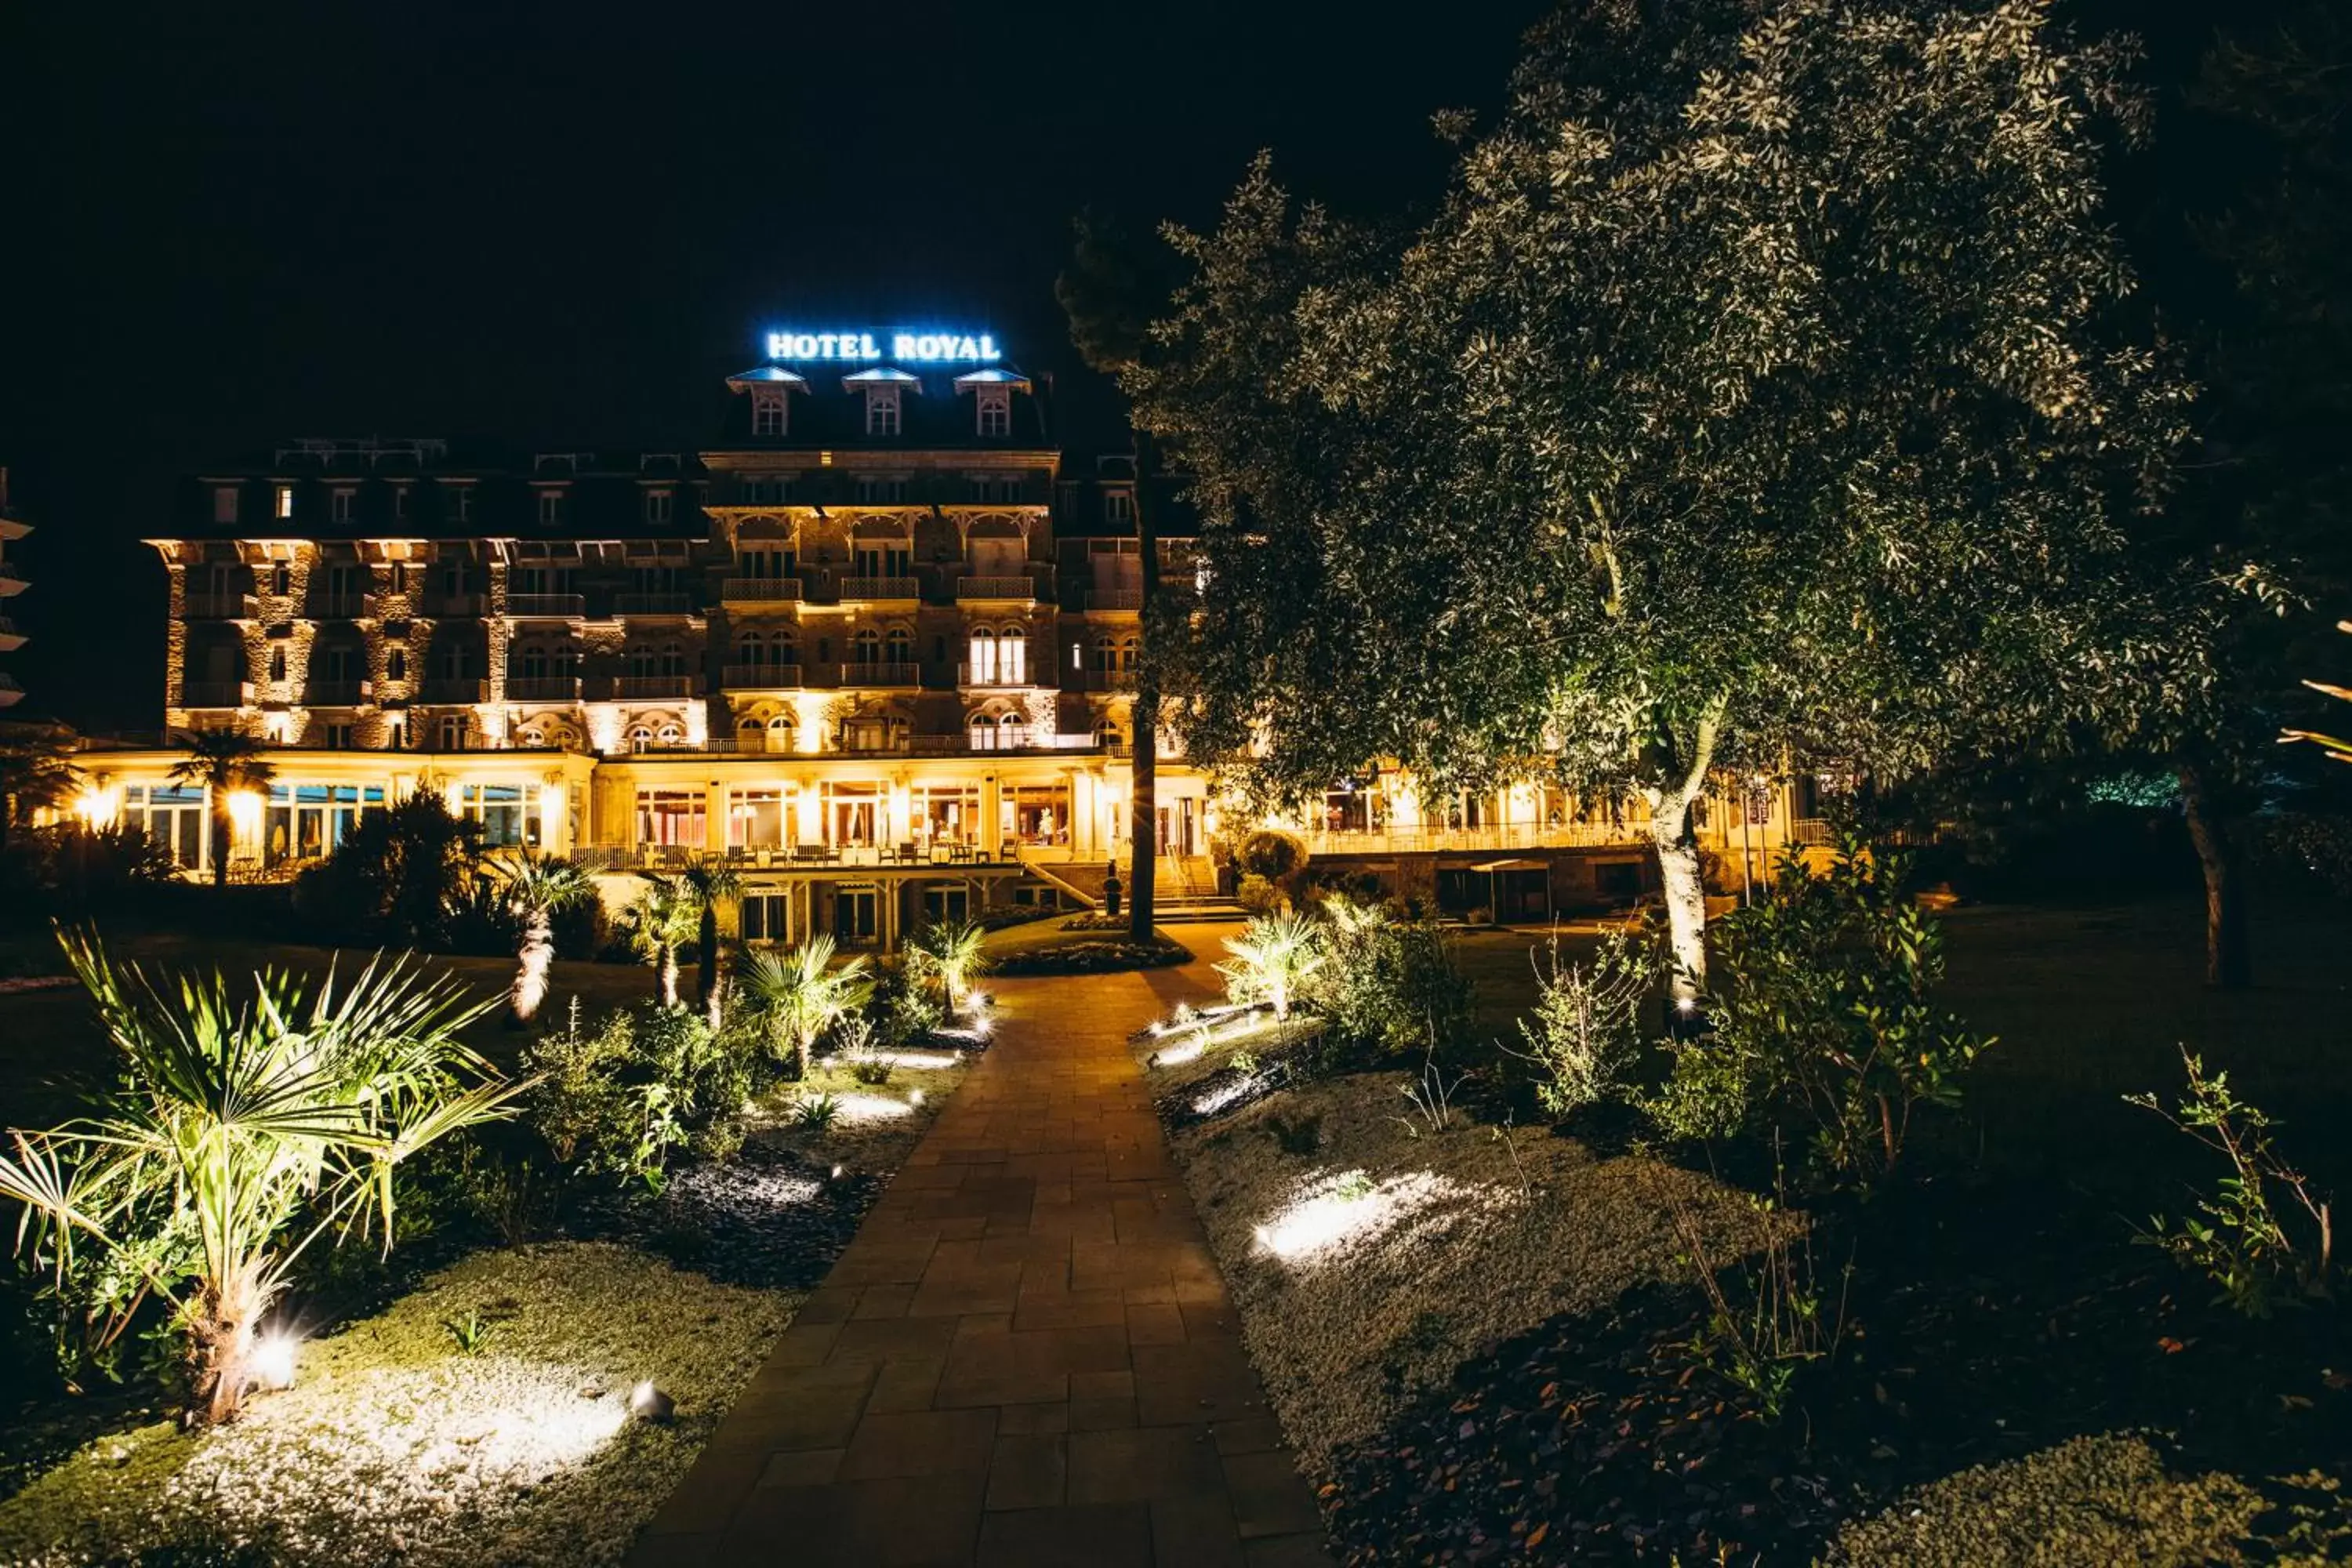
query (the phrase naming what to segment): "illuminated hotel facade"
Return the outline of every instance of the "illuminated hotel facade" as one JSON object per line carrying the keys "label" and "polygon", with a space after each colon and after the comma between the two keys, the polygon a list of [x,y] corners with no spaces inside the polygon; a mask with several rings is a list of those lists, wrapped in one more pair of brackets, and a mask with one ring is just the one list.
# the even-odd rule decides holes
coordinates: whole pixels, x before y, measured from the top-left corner
{"label": "illuminated hotel facade", "polygon": [[[1055,441],[1049,396],[982,334],[833,328],[771,333],[768,359],[729,379],[721,438],[699,452],[543,452],[499,462],[430,439],[305,440],[278,447],[266,465],[210,470],[186,482],[176,525],[150,539],[170,576],[165,725],[173,733],[231,728],[268,742],[274,783],[230,803],[232,876],[281,876],[330,850],[362,810],[428,787],[481,823],[490,844],[531,844],[617,873],[726,858],[745,879],[742,934],[756,941],[828,931],[850,945],[887,944],[921,920],[1012,900],[1089,894],[1127,842],[1133,728],[1129,685],[1140,637],[1136,478],[1124,457],[1070,467]],[[1637,892],[1649,882],[1639,822],[1532,787],[1425,805],[1402,778],[1373,772],[1293,824],[1318,857],[1341,856],[1398,889],[1520,915]],[[165,778],[176,751],[92,752],[84,815],[138,822],[193,872],[210,869],[205,795]],[[1213,890],[1209,781],[1164,747],[1157,784],[1163,895]],[[1189,542],[1163,539],[1163,579],[1190,588]],[[1787,832],[1786,800],[1751,820]]]}

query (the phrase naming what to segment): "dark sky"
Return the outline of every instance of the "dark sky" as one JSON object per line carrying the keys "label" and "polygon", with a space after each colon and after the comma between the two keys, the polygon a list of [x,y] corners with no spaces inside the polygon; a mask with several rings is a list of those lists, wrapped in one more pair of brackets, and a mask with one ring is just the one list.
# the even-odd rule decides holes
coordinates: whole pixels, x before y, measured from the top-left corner
{"label": "dark sky", "polygon": [[0,335],[0,460],[12,467],[15,505],[40,531],[19,548],[35,585],[10,608],[36,640],[8,661],[33,693],[13,716],[47,712],[100,729],[160,723],[163,569],[136,540],[157,526],[175,476],[298,435],[421,434],[576,447],[692,445],[703,436],[718,378],[754,359],[758,331],[788,317],[951,320],[995,328],[1024,369],[1072,370],[1052,287],[1078,207],[1206,222],[1254,149],[1272,145],[1302,184],[1348,205],[1431,190],[1444,163],[1425,127],[1439,106],[1496,107],[1517,37],[1541,0],[1499,0],[1390,12],[1339,3],[675,4],[623,8],[457,1],[395,5],[15,5],[0,26],[5,329]]}
{"label": "dark sky", "polygon": [[[0,460],[13,468],[16,506],[40,531],[19,548],[35,586],[10,607],[36,640],[8,661],[34,694],[15,716],[51,713],[95,729],[151,729],[160,722],[163,569],[136,540],[160,526],[176,475],[266,452],[278,437],[375,433],[486,438],[526,447],[692,447],[705,436],[719,377],[754,359],[760,330],[797,316],[892,323],[927,317],[993,329],[1023,368],[1074,376],[1052,286],[1078,207],[1205,223],[1253,151],[1271,145],[1286,177],[1343,207],[1387,207],[1435,191],[1446,163],[1426,125],[1437,107],[1497,108],[1518,35],[1544,0],[1377,6],[1314,0],[752,4],[611,6],[436,0],[407,4],[208,5],[18,4],[0,18]],[[2210,34],[2207,0],[2181,0],[2159,30],[2192,43]],[[2088,0],[2149,26],[2160,8]]]}

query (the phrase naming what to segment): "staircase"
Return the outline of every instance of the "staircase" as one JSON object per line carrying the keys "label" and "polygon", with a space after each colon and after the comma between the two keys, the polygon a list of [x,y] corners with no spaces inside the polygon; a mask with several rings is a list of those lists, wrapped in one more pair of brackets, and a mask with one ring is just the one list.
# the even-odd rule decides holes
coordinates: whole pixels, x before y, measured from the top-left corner
{"label": "staircase", "polygon": [[[1239,921],[1248,917],[1238,906],[1216,895],[1213,866],[1207,858],[1161,856],[1155,862],[1155,921],[1160,924]],[[1103,908],[1107,861],[1094,859],[1055,863],[1027,862],[1029,871],[1093,910]],[[1124,879],[1125,858],[1119,860]]]}

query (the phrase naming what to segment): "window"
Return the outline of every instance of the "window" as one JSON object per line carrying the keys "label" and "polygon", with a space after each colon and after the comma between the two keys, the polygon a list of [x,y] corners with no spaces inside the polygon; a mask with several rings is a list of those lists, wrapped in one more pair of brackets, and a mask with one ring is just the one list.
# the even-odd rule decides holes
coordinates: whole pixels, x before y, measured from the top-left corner
{"label": "window", "polygon": [[354,743],[354,725],[349,720],[327,722],[323,727],[323,741],[326,748],[331,750],[351,750]]}
{"label": "window", "polygon": [[338,488],[331,492],[331,518],[333,522],[345,523],[352,521],[354,513],[355,492],[348,488]]}
{"label": "window", "polygon": [[896,436],[900,434],[901,397],[898,386],[869,388],[866,393],[866,433],[870,436]]}
{"label": "window", "polygon": [[762,391],[753,393],[752,412],[752,433],[756,436],[783,436],[787,430],[787,398],[782,391]]}
{"label": "window", "polygon": [[409,485],[401,484],[392,487],[392,516],[396,521],[405,521],[409,515]]}
{"label": "window", "polygon": [[885,653],[887,662],[895,666],[904,667],[914,663],[912,633],[901,628],[894,628],[887,635]]}
{"label": "window", "polygon": [[464,715],[444,714],[436,720],[436,749],[444,752],[464,750],[467,744],[467,721]]}
{"label": "window", "polygon": [[280,562],[272,567],[269,575],[269,591],[273,595],[285,596],[291,594],[291,581],[290,565]]}
{"label": "window", "polygon": [[1009,388],[982,388],[977,395],[977,432],[982,437],[1003,437],[1010,434],[1010,405],[1011,396]]}
{"label": "window", "polygon": [[859,502],[868,504],[903,504],[907,498],[907,487],[905,479],[866,475],[859,475],[856,480],[856,498]]}
{"label": "window", "polygon": [[273,488],[273,516],[279,520],[290,520],[295,516],[294,503],[295,494],[294,485],[280,482]]}
{"label": "window", "polygon": [[648,489],[645,496],[645,520],[649,526],[667,526],[673,520],[673,492],[667,488]]}
{"label": "window", "polygon": [[286,649],[281,647],[271,648],[268,661],[268,679],[273,682],[284,682],[287,679],[288,665]]}
{"label": "window", "polygon": [[520,784],[467,784],[461,786],[457,805],[458,816],[482,822],[484,844],[493,847],[515,846],[540,840],[536,791],[528,791]]}
{"label": "window", "polygon": [[394,681],[404,681],[407,678],[407,663],[405,650],[396,647],[390,649],[387,655],[385,669],[387,679]]}
{"label": "window", "polygon": [[538,492],[537,514],[539,522],[543,526],[552,526],[562,521],[563,496],[562,490],[552,488],[541,488]]}
{"label": "window", "polygon": [[769,473],[745,476],[740,482],[740,499],[743,504],[755,505],[782,503],[790,498],[791,475]]}
{"label": "window", "polygon": [[968,685],[1019,685],[1026,683],[1026,639],[1018,627],[1009,627],[1001,632],[986,627],[975,627],[969,640]]}
{"label": "window", "polygon": [[942,924],[963,921],[967,917],[969,910],[969,889],[960,884],[925,888],[923,896],[926,917],[933,924]]}
{"label": "window", "polygon": [[854,635],[852,641],[853,662],[860,666],[871,666],[880,661],[881,641],[879,634],[871,629],[861,629]]}
{"label": "window", "polygon": [[967,480],[968,498],[972,501],[986,504],[1017,504],[1022,500],[1023,482],[1018,476],[998,477],[974,475]]}
{"label": "window", "polygon": [[788,582],[794,576],[796,570],[796,554],[790,547],[781,548],[756,548],[743,551],[739,553],[739,573],[743,576],[759,582]]}
{"label": "window", "polygon": [[797,751],[797,729],[791,716],[780,713],[769,721],[765,728],[766,750],[774,752],[789,753]]}
{"label": "window", "polygon": [[1134,521],[1134,496],[1130,489],[1122,488],[1106,490],[1104,497],[1104,515],[1106,522],[1116,525],[1130,525]]}
{"label": "window", "polygon": [[912,549],[909,543],[886,541],[877,542],[857,542],[855,547],[856,575],[869,578],[905,578],[912,574]]}
{"label": "window", "polygon": [[639,790],[636,795],[636,841],[641,844],[700,848],[705,845],[706,795],[701,790]]}
{"label": "window", "polygon": [[787,843],[787,813],[782,789],[771,787],[730,791],[728,811],[728,845],[736,847],[778,847]]}
{"label": "window", "polygon": [[451,521],[460,522],[470,521],[472,517],[473,488],[469,483],[450,486],[449,496],[450,502],[449,516]]}
{"label": "window", "polygon": [[686,654],[681,642],[672,640],[663,644],[660,650],[658,673],[666,677],[682,677],[688,673]]}
{"label": "window", "polygon": [[789,915],[790,896],[781,891],[760,891],[742,894],[740,902],[740,931],[743,941],[758,942],[787,942],[791,941]]}
{"label": "window", "polygon": [[213,521],[217,524],[233,524],[238,521],[239,498],[237,487],[229,485],[216,486],[214,491]]}

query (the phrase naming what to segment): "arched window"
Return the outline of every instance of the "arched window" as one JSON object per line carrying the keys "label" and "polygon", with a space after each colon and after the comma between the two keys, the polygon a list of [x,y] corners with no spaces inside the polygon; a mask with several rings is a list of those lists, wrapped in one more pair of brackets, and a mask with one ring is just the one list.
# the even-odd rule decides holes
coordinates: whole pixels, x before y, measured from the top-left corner
{"label": "arched window", "polygon": [[626,735],[628,749],[633,752],[641,752],[648,750],[653,739],[653,733],[649,727],[640,724],[631,727]]}
{"label": "arched window", "polygon": [[970,748],[975,752],[996,750],[998,732],[995,725],[987,715],[975,713],[970,721]]}
{"label": "arched window", "polygon": [[1097,671],[1108,672],[1116,669],[1117,652],[1115,640],[1106,633],[1096,639],[1094,668]]}
{"label": "arched window", "polygon": [[772,752],[791,752],[796,751],[796,729],[790,716],[780,713],[770,720],[766,727],[766,749]]}
{"label": "arched window", "polygon": [[869,628],[858,630],[853,637],[852,661],[858,666],[871,666],[878,662],[881,653],[881,641],[879,634]]}
{"label": "arched window", "polygon": [[1014,711],[1008,711],[998,716],[997,726],[999,733],[998,749],[1003,750],[1019,749],[1024,742],[1026,731],[1024,715]]}
{"label": "arched window", "polygon": [[772,661],[780,668],[798,667],[799,662],[799,648],[795,638],[790,631],[779,631],[774,638],[772,654]]}
{"label": "arched window", "polygon": [[734,645],[735,654],[734,661],[738,666],[754,668],[763,665],[768,654],[767,642],[758,632],[743,632],[737,635]]}
{"label": "arched window", "polygon": [[887,634],[886,654],[887,661],[894,665],[903,666],[913,662],[913,641],[911,633],[903,628],[894,628]]}
{"label": "arched window", "polygon": [[660,745],[666,748],[673,748],[682,745],[684,741],[684,731],[681,726],[675,722],[664,722],[658,729],[656,738]]}
{"label": "arched window", "polygon": [[1135,668],[1139,650],[1139,638],[1133,637],[1129,637],[1121,640],[1118,649],[1118,663],[1117,667],[1120,671],[1131,671]]}

